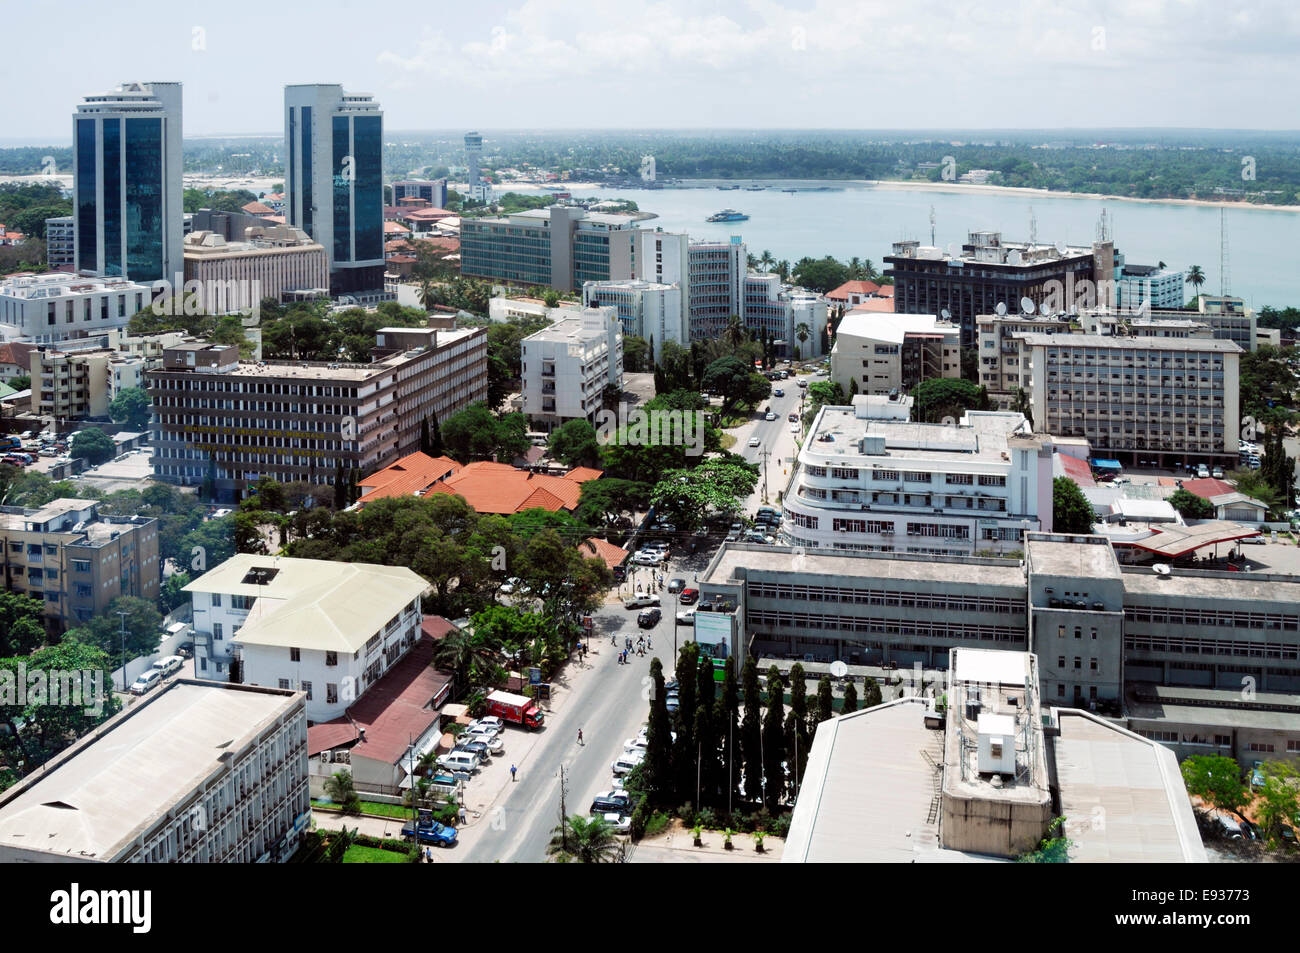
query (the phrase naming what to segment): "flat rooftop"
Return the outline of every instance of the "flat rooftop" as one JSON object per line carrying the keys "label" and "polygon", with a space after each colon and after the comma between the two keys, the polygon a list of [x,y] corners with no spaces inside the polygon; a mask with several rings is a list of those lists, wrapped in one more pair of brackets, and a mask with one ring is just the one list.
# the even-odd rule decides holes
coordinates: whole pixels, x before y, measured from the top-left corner
{"label": "flat rooftop", "polygon": [[903,580],[928,581],[941,580],[951,583],[1012,588],[1023,592],[1024,582],[1023,571],[1016,560],[973,557],[927,557],[920,555],[893,553],[839,553],[834,555],[813,551],[801,554],[798,568],[791,566],[796,551],[791,547],[725,542],[702,579],[702,583],[734,583],[738,581],[737,569],[766,575],[777,574],[785,577],[818,575],[843,577],[845,585],[869,586],[872,581]]}
{"label": "flat rooftop", "polygon": [[1080,334],[1046,334],[1030,332],[1013,335],[1032,346],[1043,345],[1069,347],[1077,347],[1212,351],[1228,353],[1239,353],[1243,350],[1233,341],[1208,338],[1186,338],[1140,337]]}
{"label": "flat rooftop", "polygon": [[934,314],[888,313],[858,313],[850,312],[844,316],[836,330],[836,340],[846,336],[891,342],[897,344],[902,344],[906,335],[922,333],[940,334],[946,337],[957,337],[961,329],[955,325],[939,321]]}
{"label": "flat rooftop", "polygon": [[1066,834],[1073,843],[1069,854],[1071,862],[1098,863],[1205,863],[1207,859],[1176,759],[1170,749],[1111,724],[1085,711],[1057,709],[1055,713],[1061,733],[1052,740],[1062,813],[1066,820]]}
{"label": "flat rooftop", "polygon": [[[859,465],[877,463],[887,466],[893,457],[900,466],[909,460],[949,464],[959,468],[962,463],[1009,464],[1009,458],[1004,458],[1010,437],[1028,424],[1025,418],[1015,411],[968,414],[958,426],[858,417],[853,407],[825,405],[819,413],[799,455],[815,459],[841,455],[855,458]],[[863,454],[859,448],[861,440],[868,437],[884,439],[884,454]]]}
{"label": "flat rooftop", "polygon": [[1031,573],[1054,576],[1089,579],[1119,578],[1120,570],[1110,542],[1102,537],[1081,537],[1095,542],[1072,541],[1064,538],[1047,540],[1031,534],[1026,549],[1028,567]]}
{"label": "flat rooftop", "polygon": [[41,850],[74,858],[112,859],[160,815],[184,803],[203,781],[223,768],[226,752],[239,749],[297,703],[299,692],[202,681],[178,680],[115,716],[58,757],[47,767],[0,797],[0,844],[13,848]]}
{"label": "flat rooftop", "polygon": [[1165,595],[1176,599],[1199,598],[1230,599],[1236,601],[1276,603],[1287,602],[1300,613],[1300,577],[1269,573],[1233,573],[1175,569],[1168,575],[1155,574],[1150,568],[1124,567],[1122,578],[1126,592],[1150,596]]}

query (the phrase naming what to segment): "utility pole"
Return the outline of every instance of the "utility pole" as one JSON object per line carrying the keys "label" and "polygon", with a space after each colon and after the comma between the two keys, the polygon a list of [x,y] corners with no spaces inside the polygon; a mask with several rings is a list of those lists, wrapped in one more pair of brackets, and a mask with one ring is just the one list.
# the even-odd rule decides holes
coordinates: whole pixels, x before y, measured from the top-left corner
{"label": "utility pole", "polygon": [[560,764],[560,816],[561,826],[562,848],[565,855],[568,856],[568,839],[567,835],[568,829],[565,780],[565,772],[564,765]]}
{"label": "utility pole", "polygon": [[120,616],[120,635],[122,655],[122,664],[123,692],[127,691],[127,674],[126,670],[127,662],[125,652],[125,619],[127,612],[123,610],[118,610],[116,614]]}
{"label": "utility pole", "polygon": [[770,455],[770,451],[766,446],[761,450],[760,455],[763,459],[763,485],[762,500],[764,504],[768,503],[767,461]]}

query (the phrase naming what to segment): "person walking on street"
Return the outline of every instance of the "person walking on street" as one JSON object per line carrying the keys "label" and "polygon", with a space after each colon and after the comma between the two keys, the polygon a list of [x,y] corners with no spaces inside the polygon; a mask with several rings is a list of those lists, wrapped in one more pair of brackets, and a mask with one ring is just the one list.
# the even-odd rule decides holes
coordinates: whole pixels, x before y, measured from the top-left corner
{"label": "person walking on street", "polygon": [[467,814],[465,806],[462,804],[459,808],[458,815],[459,822],[463,827],[467,822]]}
{"label": "person walking on street", "polygon": [[513,783],[516,779],[516,775],[517,769],[516,765],[512,764],[510,768],[511,777]]}
{"label": "person walking on street", "polygon": [[581,727],[577,731],[577,741],[579,745],[584,745],[583,737],[583,733]]}

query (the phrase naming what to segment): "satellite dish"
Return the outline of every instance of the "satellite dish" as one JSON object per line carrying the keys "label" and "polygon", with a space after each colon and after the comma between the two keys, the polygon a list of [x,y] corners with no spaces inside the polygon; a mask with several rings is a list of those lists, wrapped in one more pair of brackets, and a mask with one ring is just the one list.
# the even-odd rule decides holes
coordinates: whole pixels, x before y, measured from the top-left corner
{"label": "satellite dish", "polygon": [[995,312],[1000,316],[1006,315],[1007,311],[1007,307],[1005,302],[998,302],[995,308]]}
{"label": "satellite dish", "polygon": [[950,310],[945,308],[941,310],[941,316],[945,321],[949,321],[952,317]]}
{"label": "satellite dish", "polygon": [[1050,306],[1048,302],[1044,301],[1039,307],[1040,314],[1044,316],[1050,316],[1051,312]]}
{"label": "satellite dish", "polygon": [[846,664],[842,661],[837,660],[830,664],[830,674],[837,678],[843,678],[847,673],[848,669]]}
{"label": "satellite dish", "polygon": [[1064,255],[1068,252],[1068,247],[1064,241],[1058,240],[1055,244],[1055,248],[1059,254]]}
{"label": "satellite dish", "polygon": [[948,249],[949,258],[962,258],[962,246],[955,242],[949,244]]}
{"label": "satellite dish", "polygon": [[1017,266],[1023,264],[1023,257],[1019,251],[1012,249],[1008,255],[1008,260],[1009,264]]}
{"label": "satellite dish", "polygon": [[1021,299],[1020,304],[1023,312],[1027,314],[1032,314],[1036,309],[1035,305],[1032,299],[1026,296]]}
{"label": "satellite dish", "polygon": [[1155,573],[1159,575],[1170,575],[1170,567],[1166,564],[1159,563],[1161,564],[1155,564],[1151,567]]}

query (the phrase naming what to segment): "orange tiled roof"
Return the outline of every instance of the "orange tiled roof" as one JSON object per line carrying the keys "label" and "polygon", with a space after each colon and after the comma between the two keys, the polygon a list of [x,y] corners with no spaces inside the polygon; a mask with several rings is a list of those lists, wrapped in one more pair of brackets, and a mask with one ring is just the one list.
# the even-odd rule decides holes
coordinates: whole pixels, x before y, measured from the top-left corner
{"label": "orange tiled roof", "polygon": [[406,235],[411,231],[406,227],[395,221],[386,221],[384,224],[384,230],[385,234],[393,234]]}
{"label": "orange tiled roof", "polygon": [[880,286],[877,292],[878,296],[893,298],[894,296],[894,286],[890,284]]}
{"label": "orange tiled roof", "polygon": [[421,494],[439,481],[461,468],[460,464],[446,456],[432,457],[421,452],[415,452],[399,459],[387,467],[360,480],[357,485],[367,491],[357,501],[362,504],[385,498]]}
{"label": "orange tiled roof", "polygon": [[13,364],[26,368],[30,368],[30,355],[32,351],[37,350],[35,346],[19,342],[11,342],[0,345],[0,364]]}
{"label": "orange tiled roof", "polygon": [[855,280],[846,282],[826,295],[829,300],[847,300],[850,294],[867,295],[879,293],[880,287],[876,282]]}
{"label": "orange tiled roof", "polygon": [[[479,513],[509,514],[540,507],[551,511],[572,510],[577,506],[581,491],[581,483],[596,477],[587,474],[578,480],[517,469],[507,464],[483,461],[469,464],[431,488],[430,492],[452,493],[461,496]],[[588,471],[598,476],[602,471]]]}
{"label": "orange tiled roof", "polygon": [[580,553],[586,558],[600,558],[611,569],[622,564],[629,555],[627,550],[605,540],[593,537],[586,540],[579,548]]}
{"label": "orange tiled roof", "polygon": [[875,313],[894,313],[894,302],[892,298],[868,298],[853,307],[848,313],[862,312]]}
{"label": "orange tiled roof", "polygon": [[242,206],[242,211],[252,215],[262,216],[272,214],[274,210],[262,203],[257,201],[253,201]]}
{"label": "orange tiled roof", "polygon": [[586,467],[575,467],[564,475],[563,479],[569,480],[575,482],[580,483],[599,478],[603,475],[603,471],[597,469]]}

